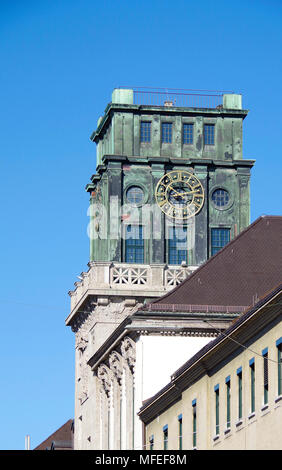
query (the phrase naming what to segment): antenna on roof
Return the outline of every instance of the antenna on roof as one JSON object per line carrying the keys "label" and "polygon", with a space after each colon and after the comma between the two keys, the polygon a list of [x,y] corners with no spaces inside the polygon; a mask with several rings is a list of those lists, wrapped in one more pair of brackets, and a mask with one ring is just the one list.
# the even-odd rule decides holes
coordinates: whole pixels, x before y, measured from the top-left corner
{"label": "antenna on roof", "polygon": [[30,435],[26,435],[25,438],[25,450],[30,450]]}

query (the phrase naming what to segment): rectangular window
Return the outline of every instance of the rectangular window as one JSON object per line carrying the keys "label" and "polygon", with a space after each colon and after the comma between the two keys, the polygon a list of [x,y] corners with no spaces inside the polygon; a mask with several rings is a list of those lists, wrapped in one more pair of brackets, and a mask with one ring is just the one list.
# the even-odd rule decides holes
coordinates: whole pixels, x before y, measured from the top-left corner
{"label": "rectangular window", "polygon": [[231,385],[230,376],[228,376],[225,381],[226,383],[226,425],[227,429],[231,427]]}
{"label": "rectangular window", "polygon": [[162,124],[162,143],[172,143],[172,123],[168,123],[164,122]]}
{"label": "rectangular window", "polygon": [[282,336],[280,339],[276,341],[277,351],[278,373],[278,396],[282,395]]}
{"label": "rectangular window", "polygon": [[254,413],[255,411],[255,361],[253,357],[249,362],[250,369],[250,373],[251,397],[251,413]]}
{"label": "rectangular window", "polygon": [[205,124],[204,127],[204,144],[207,145],[214,145],[215,143],[215,125],[213,124]]}
{"label": "rectangular window", "polygon": [[154,450],[154,435],[153,435],[149,437],[149,442],[150,450]]}
{"label": "rectangular window", "polygon": [[167,450],[168,448],[168,427],[167,425],[163,427],[163,446],[164,450]]}
{"label": "rectangular window", "polygon": [[178,434],[179,446],[179,450],[182,450],[182,414],[178,416],[178,429],[179,427],[178,431],[179,435]]}
{"label": "rectangular window", "polygon": [[193,436],[192,440],[193,448],[196,448],[197,444],[197,406],[196,399],[192,401],[192,428],[193,432],[192,436]]}
{"label": "rectangular window", "polygon": [[241,367],[237,369],[238,385],[238,419],[241,420],[242,418],[242,367]]}
{"label": "rectangular window", "polygon": [[147,143],[151,141],[151,122],[141,121],[140,132],[140,142],[144,142]]}
{"label": "rectangular window", "polygon": [[193,128],[194,128],[193,124],[183,124],[183,144],[193,144]]}
{"label": "rectangular window", "polygon": [[219,435],[220,428],[219,425],[219,385],[216,385],[214,389],[215,393],[215,425],[216,435]]}
{"label": "rectangular window", "polygon": [[268,348],[266,348],[262,351],[263,361],[263,366],[264,364],[263,373],[263,377],[264,383],[263,381],[264,395],[264,405],[268,404],[268,362]]}
{"label": "rectangular window", "polygon": [[225,246],[230,240],[230,229],[226,228],[212,228],[211,231],[211,253],[212,257],[215,254]]}
{"label": "rectangular window", "polygon": [[128,225],[126,228],[125,251],[125,262],[132,263],[144,263],[144,247],[143,230],[143,226],[135,225]]}
{"label": "rectangular window", "polygon": [[168,264],[177,265],[181,264],[183,261],[187,264],[187,227],[170,227],[169,231],[168,248]]}

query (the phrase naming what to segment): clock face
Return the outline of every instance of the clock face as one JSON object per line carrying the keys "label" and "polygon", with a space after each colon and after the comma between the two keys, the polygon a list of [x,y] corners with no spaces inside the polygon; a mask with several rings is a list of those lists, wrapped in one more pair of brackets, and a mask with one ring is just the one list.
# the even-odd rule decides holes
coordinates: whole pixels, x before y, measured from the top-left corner
{"label": "clock face", "polygon": [[177,219],[187,219],[197,214],[202,208],[204,201],[204,190],[202,184],[196,176],[186,171],[174,170],[164,175],[159,181],[157,185],[155,195],[157,203],[163,212],[169,217]]}

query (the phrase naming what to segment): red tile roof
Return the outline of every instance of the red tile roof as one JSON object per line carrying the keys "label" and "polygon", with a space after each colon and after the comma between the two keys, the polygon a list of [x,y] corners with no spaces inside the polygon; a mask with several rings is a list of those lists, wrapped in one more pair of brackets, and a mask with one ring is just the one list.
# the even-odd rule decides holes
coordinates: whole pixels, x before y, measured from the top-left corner
{"label": "red tile roof", "polygon": [[202,265],[178,286],[167,294],[153,302],[154,310],[159,306],[165,305],[189,304],[193,305],[244,306],[252,305],[267,292],[276,287],[282,280],[282,216],[261,216],[215,255]]}

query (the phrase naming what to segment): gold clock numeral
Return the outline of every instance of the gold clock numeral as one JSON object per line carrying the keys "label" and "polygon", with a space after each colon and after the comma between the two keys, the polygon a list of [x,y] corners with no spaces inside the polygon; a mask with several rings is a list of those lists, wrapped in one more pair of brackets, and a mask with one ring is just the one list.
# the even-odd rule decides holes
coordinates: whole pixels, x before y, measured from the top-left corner
{"label": "gold clock numeral", "polygon": [[198,208],[201,206],[201,203],[200,203],[195,200],[191,203],[194,205]]}
{"label": "gold clock numeral", "polygon": [[165,199],[162,195],[161,200],[158,200],[158,203],[161,208],[164,204],[166,204],[167,201],[166,198]]}

